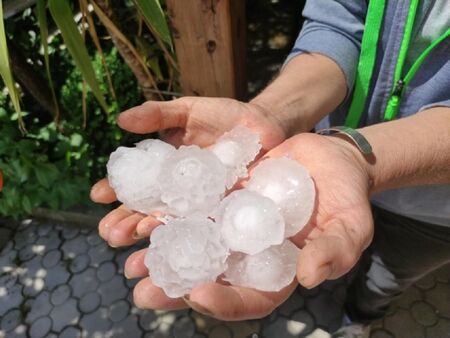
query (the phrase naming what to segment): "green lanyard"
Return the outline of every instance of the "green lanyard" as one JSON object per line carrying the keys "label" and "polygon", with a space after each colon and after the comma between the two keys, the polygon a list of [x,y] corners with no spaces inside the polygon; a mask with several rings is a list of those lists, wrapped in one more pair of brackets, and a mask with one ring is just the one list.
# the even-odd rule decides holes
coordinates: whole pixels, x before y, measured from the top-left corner
{"label": "green lanyard", "polygon": [[[370,0],[366,18],[365,28],[362,40],[360,59],[358,64],[355,87],[351,104],[345,123],[346,126],[353,128],[358,127],[366,102],[375,63],[377,52],[378,42],[380,34],[386,0]],[[411,0],[410,6],[405,26],[404,32],[394,73],[393,89],[384,114],[384,119],[387,121],[394,119],[397,114],[402,94],[405,88],[409,83],[423,62],[433,49],[450,35],[450,28],[434,41],[424,50],[413,64],[404,77],[402,79],[404,65],[408,51],[418,6],[420,0]]]}

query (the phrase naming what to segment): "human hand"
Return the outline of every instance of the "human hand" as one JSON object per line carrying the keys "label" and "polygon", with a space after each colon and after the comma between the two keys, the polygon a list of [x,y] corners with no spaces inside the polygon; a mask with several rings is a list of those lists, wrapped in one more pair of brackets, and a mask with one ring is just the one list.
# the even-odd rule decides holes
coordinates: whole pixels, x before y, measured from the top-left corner
{"label": "human hand", "polygon": [[[357,261],[360,255],[370,242],[373,234],[373,225],[368,197],[369,185],[368,177],[362,157],[353,146],[338,138],[329,138],[312,134],[301,134],[288,140],[268,153],[265,157],[275,157],[288,156],[306,167],[314,179],[317,192],[316,209],[307,227],[290,239],[298,246],[303,249],[298,258],[297,279],[304,286],[310,288],[315,286],[327,279],[335,279],[347,272]],[[188,305],[200,312],[223,320],[238,320],[261,317],[271,312],[287,298],[296,286],[296,282],[279,292],[268,293],[250,289],[213,283],[205,284],[194,289],[187,299],[172,299],[167,297],[160,288],[153,285],[143,262],[147,248],[131,255],[126,262],[125,273],[130,278],[144,278],[136,286],[134,292],[135,302],[139,307],[157,309],[181,309]]]}

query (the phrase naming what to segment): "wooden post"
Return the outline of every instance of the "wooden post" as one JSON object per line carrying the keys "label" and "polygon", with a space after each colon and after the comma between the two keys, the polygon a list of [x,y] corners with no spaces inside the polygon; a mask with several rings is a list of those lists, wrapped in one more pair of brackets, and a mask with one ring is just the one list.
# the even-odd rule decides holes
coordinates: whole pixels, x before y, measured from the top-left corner
{"label": "wooden post", "polygon": [[230,97],[240,99],[246,99],[247,85],[245,70],[246,55],[245,51],[246,41],[245,0],[168,0],[167,5],[171,23],[180,72],[180,77],[183,94],[216,97]]}

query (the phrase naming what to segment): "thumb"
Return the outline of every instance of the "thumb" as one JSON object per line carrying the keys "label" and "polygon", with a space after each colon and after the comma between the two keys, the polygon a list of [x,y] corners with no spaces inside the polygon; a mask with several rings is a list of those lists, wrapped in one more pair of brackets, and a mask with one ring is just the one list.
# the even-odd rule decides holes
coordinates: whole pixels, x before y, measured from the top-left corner
{"label": "thumb", "polygon": [[149,133],[170,128],[185,128],[190,108],[190,102],[184,98],[174,100],[165,102],[153,101],[148,101],[141,105],[132,108],[123,112],[118,116],[117,121],[118,124],[121,128],[134,133],[141,134]]}
{"label": "thumb", "polygon": [[[333,220],[326,225],[325,231],[318,237],[305,245],[300,254],[297,266],[297,278],[300,284],[307,288],[313,288],[328,279],[336,279],[348,272],[357,262],[366,245],[362,245],[359,241],[356,241],[352,234],[341,220]],[[358,237],[367,237],[363,234],[358,234]],[[366,235],[371,238],[370,232]]]}

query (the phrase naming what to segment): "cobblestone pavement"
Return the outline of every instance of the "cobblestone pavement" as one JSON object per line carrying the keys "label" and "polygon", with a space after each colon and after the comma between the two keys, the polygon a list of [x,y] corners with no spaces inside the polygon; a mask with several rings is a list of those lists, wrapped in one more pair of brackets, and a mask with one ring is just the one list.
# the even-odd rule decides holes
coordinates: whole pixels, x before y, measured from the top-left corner
{"label": "cobblestone pavement", "polygon": [[[340,325],[342,314],[342,300],[345,294],[345,281],[336,281],[323,284],[320,288],[309,290],[299,288],[281,307],[264,319],[240,322],[222,322],[199,315],[190,310],[171,312],[138,310],[132,303],[132,288],[136,281],[126,280],[123,276],[123,267],[128,254],[137,249],[113,250],[104,243],[93,229],[81,229],[57,224],[41,223],[25,220],[15,230],[0,222],[0,331],[0,337],[50,337],[128,337],[177,337],[210,337],[214,338],[237,337],[266,338],[302,337],[325,338]],[[390,310],[384,319],[374,324],[371,337],[376,338],[394,337],[399,338],[439,338],[450,337],[450,311],[449,266],[421,280],[409,290]]]}

